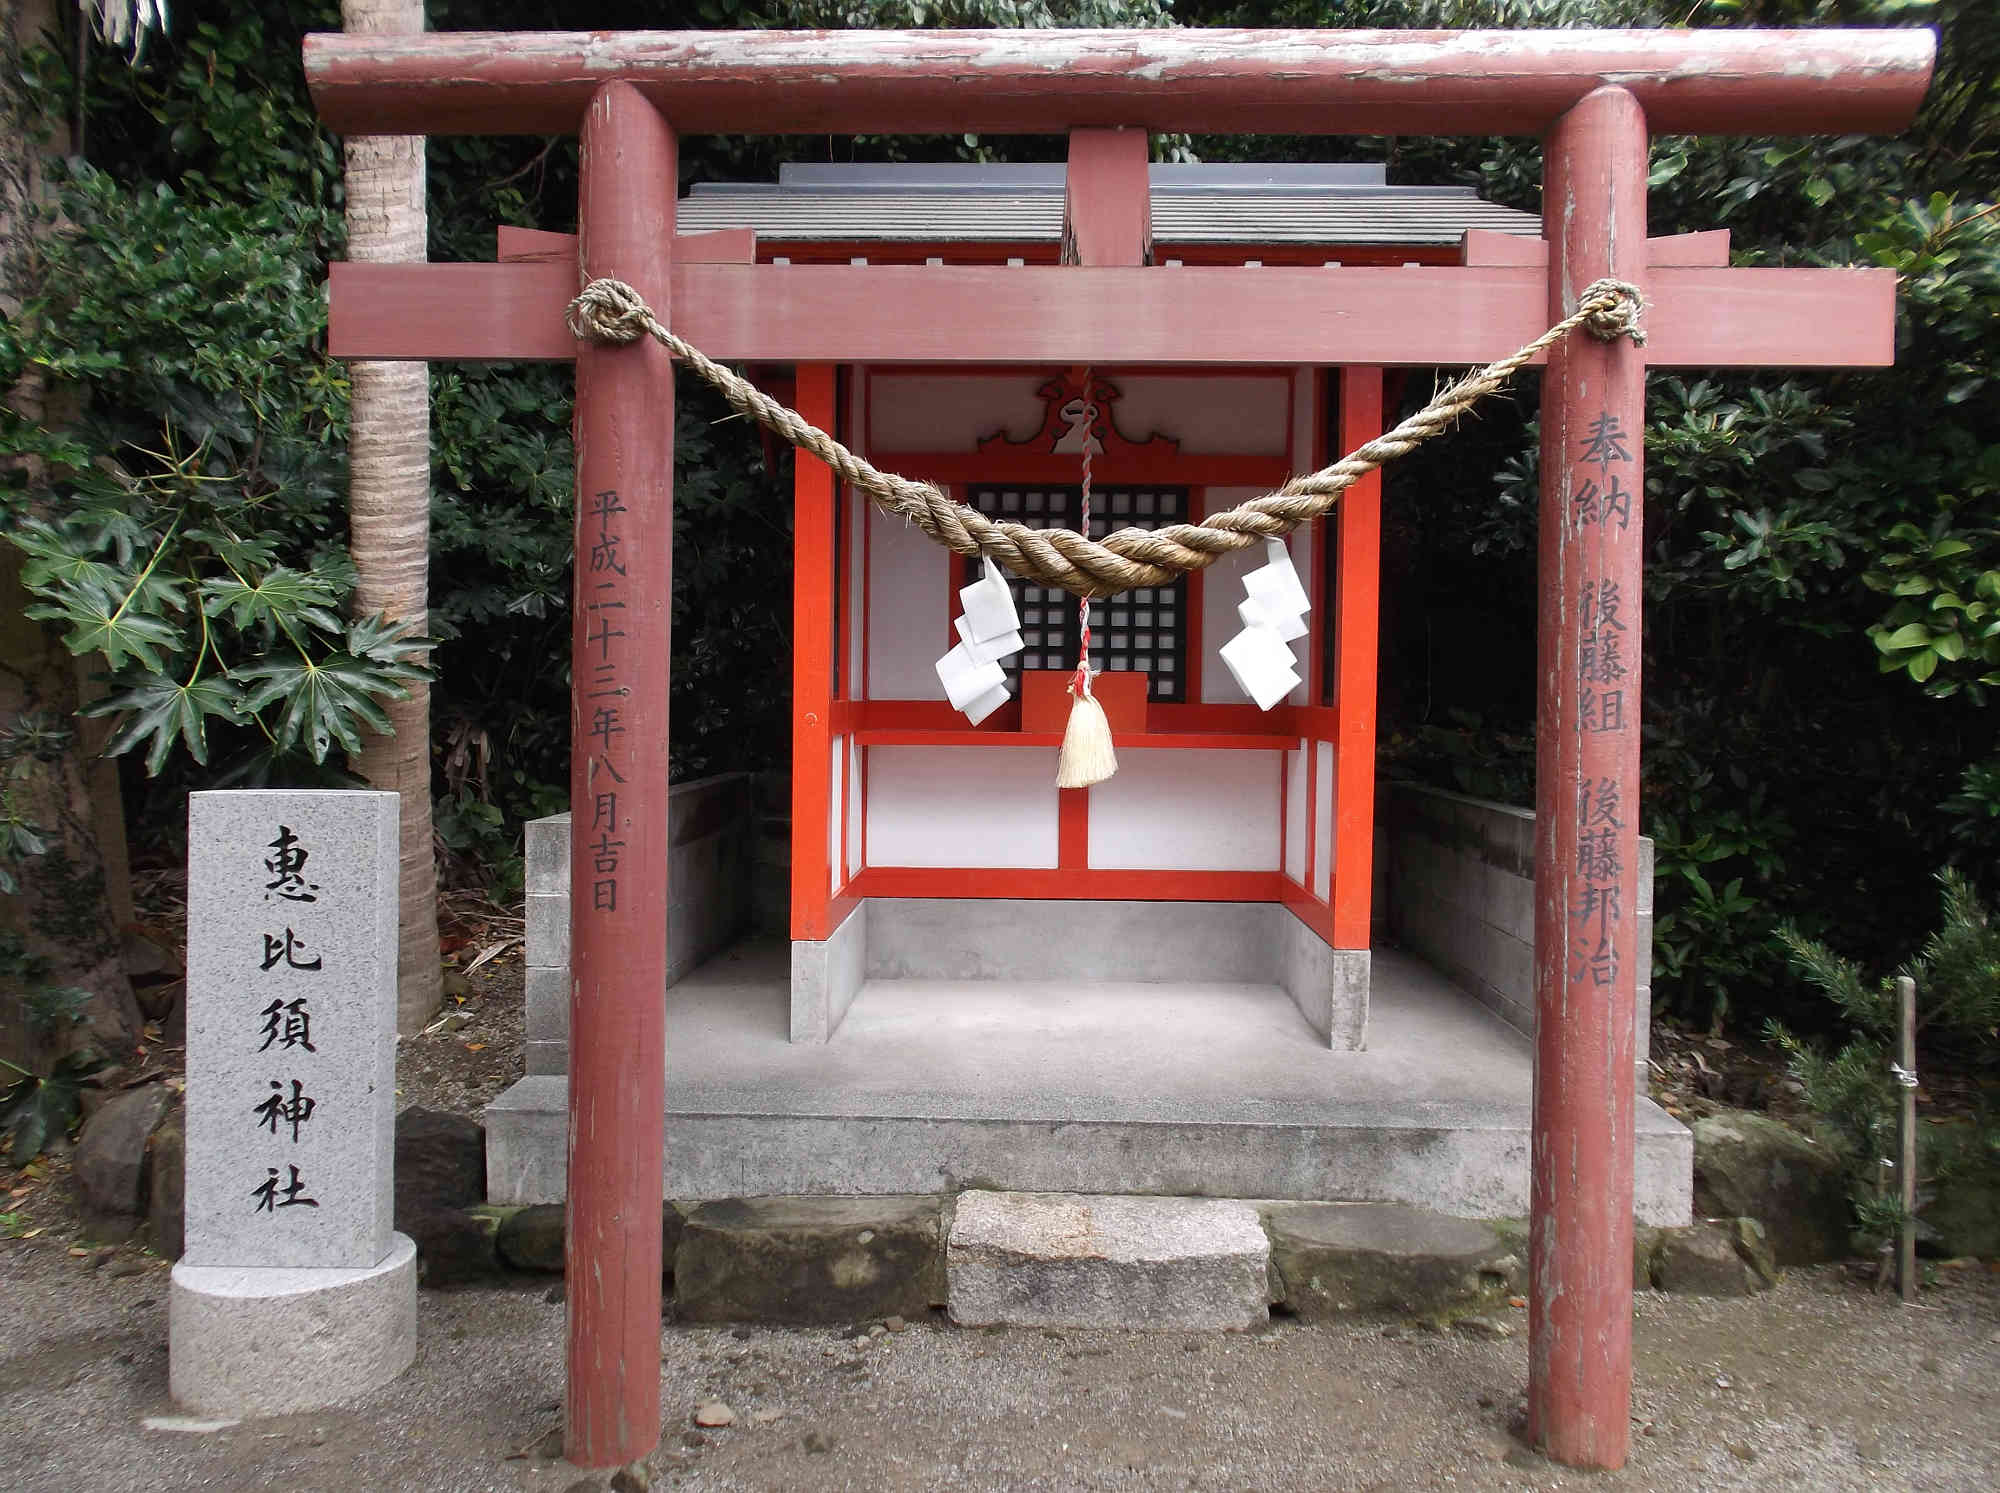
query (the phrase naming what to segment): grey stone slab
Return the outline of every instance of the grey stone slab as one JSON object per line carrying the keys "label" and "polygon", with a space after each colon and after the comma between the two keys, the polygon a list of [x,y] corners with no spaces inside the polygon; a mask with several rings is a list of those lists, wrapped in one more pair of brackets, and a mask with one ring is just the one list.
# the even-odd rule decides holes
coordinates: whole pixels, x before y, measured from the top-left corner
{"label": "grey stone slab", "polygon": [[1654,891],[1656,858],[1654,842],[1648,837],[1639,837],[1638,842],[1636,912],[1649,920],[1654,911]]}
{"label": "grey stone slab", "polygon": [[1459,1307],[1518,1287],[1525,1282],[1525,1263],[1511,1241],[1489,1224],[1399,1205],[1315,1203],[1267,1209],[1264,1221],[1271,1240],[1273,1266],[1287,1308],[1308,1321],[1375,1312],[1428,1313]]}
{"label": "grey stone slab", "polygon": [[179,1406],[206,1414],[236,1416],[296,1414],[358,1398],[394,1380],[413,1362],[416,1348],[417,1296],[416,1251],[410,1238],[396,1233],[382,1261],[366,1269],[202,1267],[183,1262],[173,1268],[169,1300],[170,1392]]}
{"label": "grey stone slab", "polygon": [[944,1301],[942,1197],[774,1197],[736,1198],[706,1203],[689,1215],[674,1261],[675,1305],[683,1320],[848,1323],[896,1315],[915,1319]]}
{"label": "grey stone slab", "polygon": [[525,898],[525,957],[528,966],[546,968],[568,968],[570,961],[570,899],[566,891],[562,894],[530,893]]}
{"label": "grey stone slab", "polygon": [[530,894],[568,896],[570,884],[571,815],[566,812],[526,822],[524,829],[525,890]]}
{"label": "grey stone slab", "polygon": [[373,1268],[390,1248],[397,953],[398,798],[392,793],[311,790],[219,792],[192,794],[189,813],[186,1263],[192,1266]]}
{"label": "grey stone slab", "polygon": [[570,1010],[569,971],[564,967],[541,967],[530,965],[525,969],[525,1035],[529,1041],[567,1041]]}
{"label": "grey stone slab", "polygon": [[1217,1199],[1007,1193],[969,1190],[958,1199],[946,1255],[950,1315],[961,1325],[1059,1326],[1166,1330],[1251,1328],[1268,1319],[1270,1249],[1254,1206]]}

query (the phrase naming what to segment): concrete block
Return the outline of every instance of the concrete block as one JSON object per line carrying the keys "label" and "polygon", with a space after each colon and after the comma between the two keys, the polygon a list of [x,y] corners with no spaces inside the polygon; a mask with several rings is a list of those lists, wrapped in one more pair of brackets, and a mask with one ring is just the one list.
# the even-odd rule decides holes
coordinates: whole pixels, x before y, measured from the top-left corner
{"label": "concrete block", "polygon": [[868,901],[868,979],[1079,980],[1160,983],[1208,980],[1276,983],[1279,969],[1266,904],[1178,902],[896,898]]}
{"label": "concrete block", "polygon": [[1532,945],[1534,935],[1535,903],[1533,879],[1502,868],[1492,868],[1485,920],[1521,943]]}
{"label": "concrete block", "polygon": [[1074,1326],[1169,1330],[1250,1328],[1268,1319],[1270,1247],[1253,1206],[1212,1199],[969,1192],[959,1198],[946,1256],[951,1318],[962,1325]]}
{"label": "concrete block", "polygon": [[519,1080],[484,1110],[486,1133],[487,1201],[493,1205],[557,1204],[565,1198],[568,1130],[567,1081],[563,1076],[532,1075]]}
{"label": "concrete block", "polygon": [[570,888],[570,862],[571,816],[566,812],[527,822],[524,828],[525,889],[529,894],[558,895],[567,896]]}
{"label": "concrete block", "polygon": [[1334,950],[1287,907],[1272,904],[1268,910],[1281,961],[1280,981],[1310,1026],[1332,1050],[1357,1051],[1365,1049],[1369,998],[1370,958],[1369,950]]}
{"label": "concrete block", "polygon": [[386,1257],[368,1268],[242,1268],[177,1264],[172,1271],[169,1308],[170,1392],[185,1409],[211,1415],[280,1415],[314,1410],[371,1392],[399,1376],[415,1358],[417,1306],[416,1250],[408,1236],[392,1233]]}
{"label": "concrete block", "polygon": [[875,903],[860,902],[828,939],[822,941],[794,940],[791,946],[789,1039],[795,1043],[822,1043],[830,1040],[863,984],[867,960],[869,927]]}
{"label": "concrete block", "polygon": [[1637,842],[1638,851],[1637,874],[1637,912],[1650,920],[1654,910],[1654,890],[1656,857],[1654,842],[1648,837],[1640,837]]}
{"label": "concrete block", "polygon": [[529,1075],[566,1075],[568,1071],[568,1041],[564,1040],[532,1040],[524,1043],[524,1072]]}
{"label": "concrete block", "polygon": [[1482,977],[1510,1002],[1532,1009],[1534,1001],[1534,952],[1531,941],[1524,941],[1498,928],[1489,930],[1487,937],[1489,961]]}
{"label": "concrete block", "polygon": [[1314,1203],[1267,1209],[1265,1224],[1271,1241],[1273,1269],[1287,1307],[1308,1321],[1370,1312],[1427,1313],[1445,1310],[1516,1288],[1526,1279],[1523,1257],[1493,1225],[1398,1205]]}
{"label": "concrete block", "polygon": [[549,893],[530,893],[525,898],[525,956],[528,966],[567,969],[570,963],[570,900],[566,891],[560,895]]}
{"label": "concrete block", "polygon": [[693,1321],[853,1322],[892,1315],[919,1317],[943,1298],[942,1197],[765,1197],[707,1202],[689,1216],[674,1260],[675,1302],[680,1318]]}
{"label": "concrete block", "polygon": [[530,965],[525,969],[525,1036],[530,1041],[567,1041],[570,1010],[569,973],[567,967],[541,967]]}

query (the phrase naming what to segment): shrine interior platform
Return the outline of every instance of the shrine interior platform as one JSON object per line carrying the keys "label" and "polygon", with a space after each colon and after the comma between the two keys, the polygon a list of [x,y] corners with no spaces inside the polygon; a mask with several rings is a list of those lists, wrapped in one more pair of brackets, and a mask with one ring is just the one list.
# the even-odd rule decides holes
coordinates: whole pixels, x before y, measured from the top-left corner
{"label": "shrine interior platform", "polygon": [[[1426,963],[1396,951],[1376,949],[1366,1051],[1330,1051],[1279,985],[868,980],[830,1043],[798,1044],[789,1040],[789,948],[777,941],[735,945],[667,989],[667,1197],[686,1200],[752,1195],[937,1193],[975,1187],[1019,1190],[1397,1201],[1464,1216],[1524,1216],[1528,1207],[1530,1044]],[[554,1202],[563,1196],[566,1159],[566,1077],[526,1076],[487,1109],[489,1198],[496,1203]],[[1691,1135],[1643,1097],[1637,1104],[1636,1216],[1648,1224],[1684,1224],[1690,1216]]]}

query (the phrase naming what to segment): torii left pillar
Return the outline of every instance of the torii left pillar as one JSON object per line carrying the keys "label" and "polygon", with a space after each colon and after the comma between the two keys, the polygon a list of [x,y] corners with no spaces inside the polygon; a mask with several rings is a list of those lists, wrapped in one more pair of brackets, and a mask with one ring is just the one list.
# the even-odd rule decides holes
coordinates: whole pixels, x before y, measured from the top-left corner
{"label": "torii left pillar", "polygon": [[[646,336],[628,346],[578,345],[574,426],[576,454],[572,711],[571,952],[565,1456],[580,1468],[616,1467],[649,1456],[659,1438],[668,836],[668,703],[672,583],[673,367],[666,350]],[[677,191],[677,141],[672,127],[632,84],[613,82],[596,90],[581,126],[580,249],[584,278],[613,277],[632,285],[663,321],[670,315],[670,260]]]}

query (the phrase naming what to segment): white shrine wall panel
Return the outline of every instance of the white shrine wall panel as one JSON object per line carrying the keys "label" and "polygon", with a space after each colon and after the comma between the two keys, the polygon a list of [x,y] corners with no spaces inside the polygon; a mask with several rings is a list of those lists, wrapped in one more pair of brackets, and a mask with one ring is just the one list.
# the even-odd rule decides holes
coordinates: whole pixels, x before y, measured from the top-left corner
{"label": "white shrine wall panel", "polygon": [[871,867],[1055,868],[1058,854],[1058,790],[1054,787],[1057,751],[1047,747],[876,747],[866,749],[866,863]]}
{"label": "white shrine wall panel", "polygon": [[858,873],[864,865],[863,836],[866,808],[866,787],[863,771],[863,754],[859,744],[850,739],[848,745],[847,762],[846,862],[849,877]]}
{"label": "white shrine wall panel", "polygon": [[972,451],[980,439],[1001,432],[1016,441],[1030,439],[1043,424],[1044,404],[1037,392],[1043,381],[1039,376],[1010,374],[959,376],[879,373],[868,381],[870,400],[869,437],[874,448],[886,451]]}
{"label": "white shrine wall panel", "polygon": [[846,573],[840,580],[846,591],[840,602],[842,616],[846,619],[846,652],[839,696],[851,699],[866,699],[865,656],[866,629],[864,623],[869,593],[866,570],[869,552],[868,529],[872,507],[864,497],[850,489],[843,489],[846,553]]}
{"label": "white shrine wall panel", "polygon": [[868,537],[868,580],[866,611],[867,698],[879,700],[943,700],[946,695],[935,671],[936,660],[948,650],[951,611],[949,553],[904,519],[889,517],[871,508]]}
{"label": "white shrine wall panel", "polygon": [[830,879],[830,893],[837,894],[845,883],[842,849],[845,839],[845,817],[848,811],[845,774],[842,769],[847,750],[847,737],[836,734],[830,745],[828,806],[828,863]]}
{"label": "white shrine wall panel", "polygon": [[1308,742],[1301,738],[1296,749],[1285,752],[1286,773],[1284,848],[1284,873],[1295,883],[1303,887],[1306,874],[1307,820],[1308,799],[1307,784]]}
{"label": "white shrine wall panel", "polygon": [[1121,755],[1117,775],[1089,790],[1088,866],[1092,869],[1208,870],[1268,872],[1280,869],[1281,753],[1213,750],[1129,751]]}
{"label": "white shrine wall panel", "polygon": [[[1158,432],[1176,439],[1183,453],[1285,456],[1293,436],[1286,375],[1173,376],[1117,373],[1109,375],[1122,393],[1114,412],[1117,427],[1128,439],[1141,442]],[[1045,413],[1042,375],[951,375],[879,373],[867,381],[870,403],[867,427],[872,448],[884,451],[962,452],[975,450],[980,440],[1002,433],[1011,441],[1025,441],[1041,429]]]}
{"label": "white shrine wall panel", "polygon": [[[1310,666],[1313,640],[1324,639],[1332,643],[1327,603],[1315,581],[1322,573],[1322,545],[1328,542],[1336,516],[1332,515],[1294,530],[1288,541],[1293,563],[1316,609],[1307,619],[1312,633],[1292,645],[1300,661],[1301,684],[1287,698],[1294,705],[1310,705],[1318,695]],[[1310,472],[1322,464],[1317,432],[1319,416],[1315,375],[1311,368],[1299,368],[1292,377],[1291,442],[1294,472]]]}
{"label": "white shrine wall panel", "polygon": [[1334,844],[1333,830],[1335,810],[1334,748],[1330,741],[1315,742],[1314,845],[1312,893],[1323,901],[1329,898]]}

